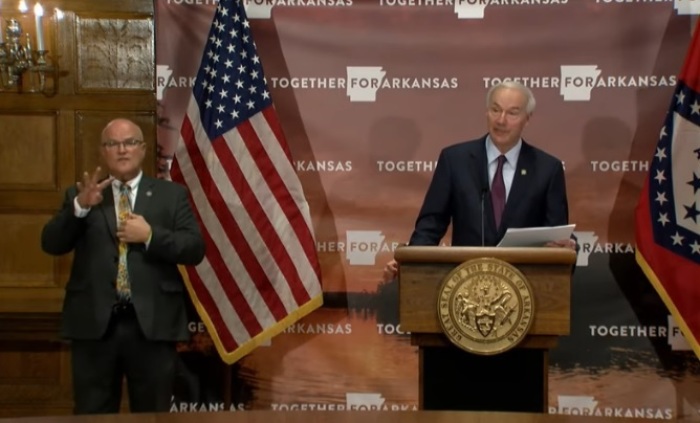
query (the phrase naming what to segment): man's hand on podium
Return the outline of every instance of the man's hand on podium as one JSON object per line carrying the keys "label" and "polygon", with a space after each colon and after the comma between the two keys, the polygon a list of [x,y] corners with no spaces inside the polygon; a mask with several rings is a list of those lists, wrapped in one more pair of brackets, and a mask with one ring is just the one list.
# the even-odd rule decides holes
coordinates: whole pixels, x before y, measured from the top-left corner
{"label": "man's hand on podium", "polygon": [[573,250],[576,250],[576,241],[570,238],[565,239],[556,241],[552,241],[545,244],[546,247],[554,247],[569,248]]}
{"label": "man's hand on podium", "polygon": [[398,264],[395,260],[391,260],[391,261],[387,263],[383,271],[383,280],[386,284],[395,278],[398,272]]}

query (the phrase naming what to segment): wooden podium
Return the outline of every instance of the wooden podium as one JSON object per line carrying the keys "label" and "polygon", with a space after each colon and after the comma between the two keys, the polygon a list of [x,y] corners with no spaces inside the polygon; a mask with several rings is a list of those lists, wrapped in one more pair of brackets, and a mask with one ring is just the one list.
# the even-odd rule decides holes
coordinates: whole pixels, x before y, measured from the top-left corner
{"label": "wooden podium", "polygon": [[[403,246],[394,251],[398,266],[400,328],[411,333],[411,343],[419,347],[419,405],[422,410],[506,411],[547,412],[548,394],[548,351],[557,345],[558,336],[570,334],[570,281],[577,254],[572,250],[559,248],[435,247]],[[518,346],[501,354],[490,356],[471,354],[454,345],[443,333],[437,312],[438,290],[445,277],[459,264],[472,259],[487,257],[499,259],[515,266],[531,284],[535,300],[535,314],[530,330]]]}

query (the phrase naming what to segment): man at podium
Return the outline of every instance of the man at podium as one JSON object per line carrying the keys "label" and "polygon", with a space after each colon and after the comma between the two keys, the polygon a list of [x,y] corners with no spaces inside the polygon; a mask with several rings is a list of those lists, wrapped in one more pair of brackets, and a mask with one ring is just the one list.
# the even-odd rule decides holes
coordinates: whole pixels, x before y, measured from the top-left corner
{"label": "man at podium", "polygon": [[[508,81],[494,86],[488,92],[486,117],[488,133],[480,138],[446,147],[442,151],[409,242],[411,246],[438,246],[452,223],[452,246],[496,246],[509,228],[556,226],[568,224],[568,207],[564,171],[561,160],[525,142],[521,136],[535,109],[535,99],[530,89],[518,82]],[[486,357],[469,354],[457,348],[428,347],[422,349],[422,407],[427,410],[471,410],[544,412],[546,401],[546,383],[543,379],[547,363],[537,349],[513,349],[500,354]],[[397,261],[391,260],[384,269],[384,280],[388,281],[396,277],[398,270]],[[545,245],[576,249],[576,242],[572,239],[563,239]]]}
{"label": "man at podium", "polygon": [[[522,140],[522,133],[534,111],[536,103],[534,96],[529,88],[515,81],[506,81],[494,86],[488,91],[486,116],[488,133],[480,138],[446,147],[442,150],[408,245],[438,245],[452,222],[452,246],[496,246],[509,228],[519,228],[568,225],[568,206],[563,165],[560,160]],[[389,281],[396,276],[397,264],[393,259],[384,268],[384,278]],[[546,245],[576,249],[576,244],[573,239],[563,239]]]}

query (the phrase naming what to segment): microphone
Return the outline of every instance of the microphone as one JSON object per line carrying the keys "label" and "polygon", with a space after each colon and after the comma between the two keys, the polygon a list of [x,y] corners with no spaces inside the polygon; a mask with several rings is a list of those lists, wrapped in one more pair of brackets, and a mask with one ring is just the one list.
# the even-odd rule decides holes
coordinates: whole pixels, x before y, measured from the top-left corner
{"label": "microphone", "polygon": [[488,192],[488,188],[485,187],[481,189],[480,201],[481,215],[481,247],[485,246],[485,232],[484,228],[485,224],[485,214],[484,210],[485,210],[484,206],[486,195]]}

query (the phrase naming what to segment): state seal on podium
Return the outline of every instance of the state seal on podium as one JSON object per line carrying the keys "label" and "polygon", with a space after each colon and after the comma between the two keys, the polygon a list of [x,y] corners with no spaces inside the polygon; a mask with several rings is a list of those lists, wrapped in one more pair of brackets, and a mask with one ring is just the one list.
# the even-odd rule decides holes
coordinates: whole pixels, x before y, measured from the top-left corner
{"label": "state seal on podium", "polygon": [[506,351],[518,345],[528,333],[535,315],[534,292],[530,283],[516,267],[504,261],[493,258],[478,258],[461,263],[447,275],[439,287],[437,310],[440,323],[444,333],[453,344],[468,352],[481,355],[495,355]]}

